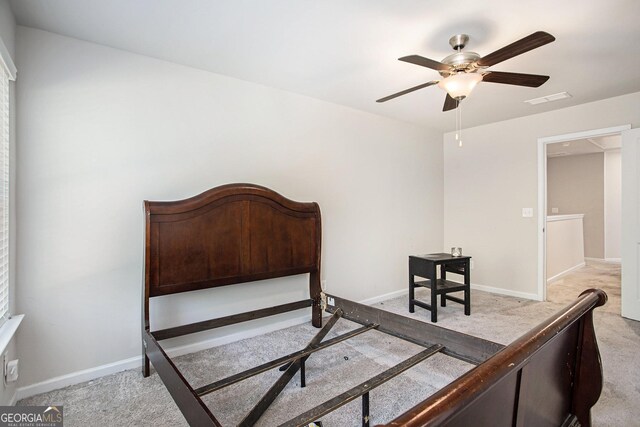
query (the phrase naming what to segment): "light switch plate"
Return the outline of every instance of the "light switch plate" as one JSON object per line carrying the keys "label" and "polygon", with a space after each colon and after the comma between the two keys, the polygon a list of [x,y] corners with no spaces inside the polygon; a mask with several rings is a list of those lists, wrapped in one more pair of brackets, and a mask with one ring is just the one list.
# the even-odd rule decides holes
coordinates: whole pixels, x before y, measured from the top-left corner
{"label": "light switch plate", "polygon": [[533,217],[533,208],[522,208],[522,217],[528,218]]}

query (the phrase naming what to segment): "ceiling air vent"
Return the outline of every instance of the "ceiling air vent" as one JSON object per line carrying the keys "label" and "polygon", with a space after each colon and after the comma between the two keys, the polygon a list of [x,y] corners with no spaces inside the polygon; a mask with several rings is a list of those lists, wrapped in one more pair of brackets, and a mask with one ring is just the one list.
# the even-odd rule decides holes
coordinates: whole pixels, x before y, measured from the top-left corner
{"label": "ceiling air vent", "polygon": [[524,101],[524,102],[529,104],[531,105],[535,105],[553,101],[555,101],[563,99],[569,98],[572,96],[567,92],[562,92],[558,93],[545,96]]}

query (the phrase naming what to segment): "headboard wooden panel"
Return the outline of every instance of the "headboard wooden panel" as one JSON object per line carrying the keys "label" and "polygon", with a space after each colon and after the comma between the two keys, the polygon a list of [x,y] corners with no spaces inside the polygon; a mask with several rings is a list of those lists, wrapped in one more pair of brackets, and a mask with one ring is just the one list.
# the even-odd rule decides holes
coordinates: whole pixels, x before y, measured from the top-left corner
{"label": "headboard wooden panel", "polygon": [[189,199],[169,202],[144,201],[146,229],[145,256],[145,298],[253,281],[305,273],[310,273],[310,293],[319,314],[320,290],[321,219],[319,206],[316,202],[304,203],[292,201],[265,187],[249,184],[228,184],[210,190]]}

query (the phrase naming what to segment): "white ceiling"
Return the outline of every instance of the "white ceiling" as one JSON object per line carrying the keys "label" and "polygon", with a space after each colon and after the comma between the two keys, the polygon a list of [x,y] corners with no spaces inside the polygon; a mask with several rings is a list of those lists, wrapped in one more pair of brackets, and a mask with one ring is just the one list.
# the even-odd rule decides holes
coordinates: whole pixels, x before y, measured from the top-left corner
{"label": "white ceiling", "polygon": [[589,138],[563,142],[553,143],[547,145],[547,157],[555,157],[587,154],[596,153],[600,153],[621,148],[621,140],[622,138],[620,134]]}
{"label": "white ceiling", "polygon": [[[443,113],[444,92],[437,87],[430,87],[381,104],[374,102],[379,98],[439,77],[436,71],[397,61],[398,57],[416,53],[439,61],[452,52],[448,44],[449,36],[463,32],[472,36],[467,49],[485,55],[538,30],[550,32],[557,41],[494,66],[493,70],[551,75],[550,80],[538,89],[482,82],[463,103],[463,126],[468,127],[551,110],[633,92],[640,91],[640,0],[542,0],[532,1],[496,0],[460,0],[445,2],[418,0],[97,0],[11,0],[12,8],[20,25],[37,28],[254,82],[444,131],[453,130],[455,123],[454,111]],[[567,90],[573,98],[534,106],[528,105],[522,101]]]}

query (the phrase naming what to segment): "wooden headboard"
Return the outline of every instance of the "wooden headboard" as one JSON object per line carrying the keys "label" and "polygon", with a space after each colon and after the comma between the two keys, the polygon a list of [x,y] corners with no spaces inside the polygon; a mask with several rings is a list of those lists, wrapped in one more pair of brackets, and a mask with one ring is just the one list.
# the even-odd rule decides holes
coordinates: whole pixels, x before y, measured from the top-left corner
{"label": "wooden headboard", "polygon": [[145,201],[145,305],[151,297],[306,273],[310,273],[310,297],[313,301],[313,322],[316,327],[320,325],[320,292],[321,218],[319,206],[316,202],[305,203],[292,201],[267,188],[251,184],[229,184],[214,188],[189,199],[167,202]]}

